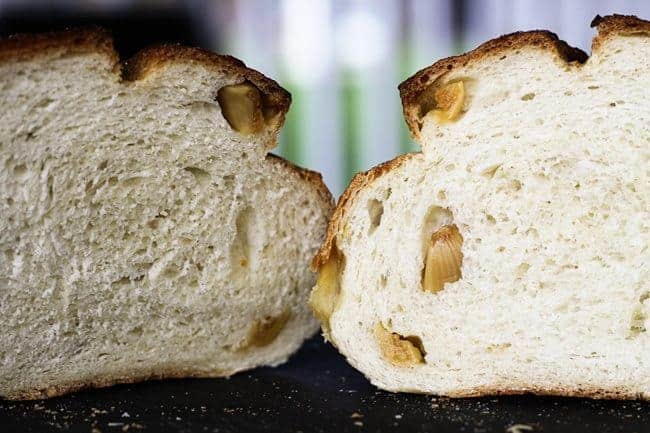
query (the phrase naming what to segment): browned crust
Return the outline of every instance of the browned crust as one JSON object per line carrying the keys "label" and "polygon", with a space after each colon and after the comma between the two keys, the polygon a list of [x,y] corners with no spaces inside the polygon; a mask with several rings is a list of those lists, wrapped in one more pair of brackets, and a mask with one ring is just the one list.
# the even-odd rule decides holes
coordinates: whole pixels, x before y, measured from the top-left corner
{"label": "browned crust", "polygon": [[508,386],[500,387],[494,386],[462,390],[449,394],[448,397],[456,398],[515,395],[532,394],[542,396],[555,396],[600,399],[633,400],[650,400],[650,394],[638,392],[634,392],[624,388],[619,388],[607,389],[595,387],[584,387],[574,388],[562,387],[548,388],[532,386],[516,387]]}
{"label": "browned crust", "polygon": [[[621,387],[608,389],[590,386],[581,386],[576,388],[572,388],[557,386],[544,387],[527,384],[510,384],[497,384],[480,387],[464,389],[460,389],[440,395],[440,397],[447,398],[477,398],[491,396],[528,395],[569,397],[599,399],[634,400],[650,400],[650,393],[646,392],[634,392],[627,388]],[[429,394],[416,389],[395,389],[388,392],[404,392],[418,394]]]}
{"label": "browned crust", "polygon": [[409,153],[398,156],[391,160],[378,165],[365,172],[356,174],[349,185],[339,199],[331,219],[329,223],[325,240],[315,257],[313,258],[311,267],[313,271],[317,272],[321,265],[328,261],[334,245],[337,234],[342,231],[345,215],[351,207],[358,193],[384,174],[396,169],[411,159],[422,154],[418,153]]}
{"label": "browned crust", "polygon": [[59,53],[64,54],[81,54],[95,52],[102,53],[110,57],[115,63],[119,63],[119,57],[114,49],[112,37],[107,31],[98,27],[36,34],[17,34],[5,39],[0,39],[0,62],[25,60],[43,55]]}
{"label": "browned crust", "polygon": [[[420,71],[400,84],[399,88],[405,119],[413,137],[418,138],[420,127],[420,117],[418,100],[421,94],[434,82],[452,70],[475,63],[488,60],[493,57],[506,55],[513,51],[524,48],[531,48],[546,51],[560,61],[567,63],[583,64],[588,58],[587,54],[577,48],[572,47],[549,31],[538,30],[534,31],[512,33],[486,42],[468,53],[443,59]],[[633,16],[611,15],[604,17],[597,16],[591,24],[599,30],[592,44],[592,50],[598,50],[603,42],[614,35],[622,35],[626,36],[650,33],[650,23]]]}
{"label": "browned crust", "polygon": [[[274,107],[278,114],[273,120],[270,130],[273,134],[277,134],[284,123],[285,116],[291,103],[291,95],[275,81],[248,67],[242,61],[230,56],[216,54],[206,50],[178,45],[161,45],[143,49],[126,62],[122,62],[114,48],[111,35],[104,29],[93,27],[94,28],[66,30],[59,32],[36,34],[20,34],[0,41],[0,62],[24,60],[46,55],[60,55],[83,54],[96,52],[108,56],[115,65],[114,70],[118,73],[123,70],[122,79],[132,81],[145,79],[148,74],[169,63],[181,63],[200,64],[221,73],[235,77],[238,84],[249,80],[264,94],[267,103]],[[270,139],[268,147],[275,147],[275,141]]]}
{"label": "browned crust", "polygon": [[104,378],[98,378],[89,380],[85,379],[42,388],[31,389],[22,391],[11,392],[1,397],[8,400],[31,400],[51,398],[86,389],[98,388],[102,388],[120,384],[128,384],[146,381],[155,380],[191,378],[209,378],[228,377],[238,371],[223,371],[217,370],[206,372],[199,372],[189,369],[187,370],[170,370],[157,373],[125,375],[116,376],[108,379]]}
{"label": "browned crust", "polygon": [[266,159],[271,162],[279,164],[295,174],[302,179],[313,186],[322,200],[328,205],[327,217],[329,218],[334,207],[334,198],[324,182],[321,174],[317,172],[298,166],[283,158],[274,154],[268,153]]}
{"label": "browned crust", "polygon": [[592,51],[599,50],[603,42],[613,36],[625,36],[650,35],[650,22],[639,18],[635,16],[629,16],[616,14],[603,17],[598,15],[591,21],[591,27],[596,27],[598,32],[597,36],[593,39],[592,46]]}
{"label": "browned crust", "polygon": [[133,81],[145,79],[151,73],[162,66],[171,63],[197,63],[213,69],[220,73],[235,76],[238,84],[248,80],[255,85],[265,96],[268,103],[277,109],[279,115],[274,120],[272,127],[272,132],[277,134],[284,123],[285,117],[291,103],[291,95],[276,82],[257,71],[249,68],[240,60],[228,55],[220,55],[200,48],[177,45],[165,44],[144,49],[125,62],[124,78]]}

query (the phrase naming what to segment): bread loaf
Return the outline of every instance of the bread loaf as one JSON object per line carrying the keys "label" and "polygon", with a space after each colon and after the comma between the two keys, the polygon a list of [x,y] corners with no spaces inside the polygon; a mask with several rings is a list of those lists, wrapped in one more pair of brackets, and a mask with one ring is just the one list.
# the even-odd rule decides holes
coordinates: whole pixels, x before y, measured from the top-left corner
{"label": "bread loaf", "polygon": [[0,309],[0,397],[15,399],[50,397],[78,389],[154,378],[227,376],[244,369],[281,363],[318,329],[306,303],[314,278],[307,265],[321,242],[333,203],[319,174],[305,170],[267,153],[275,146],[291,97],[278,84],[233,58],[196,49],[170,45],[143,50],[124,66],[113,49],[110,37],[101,29],[12,38],[0,43]]}
{"label": "bread loaf", "polygon": [[356,176],[340,200],[328,229],[328,236],[313,264],[320,274],[310,301],[328,339],[378,387],[388,390],[459,396],[527,393],[616,398],[650,398],[650,231],[650,23],[633,17],[611,16],[594,20],[598,32],[589,57],[545,31],[515,33],[488,42],[467,54],[442,60],[416,74],[399,86],[406,120],[422,152],[402,156]]}

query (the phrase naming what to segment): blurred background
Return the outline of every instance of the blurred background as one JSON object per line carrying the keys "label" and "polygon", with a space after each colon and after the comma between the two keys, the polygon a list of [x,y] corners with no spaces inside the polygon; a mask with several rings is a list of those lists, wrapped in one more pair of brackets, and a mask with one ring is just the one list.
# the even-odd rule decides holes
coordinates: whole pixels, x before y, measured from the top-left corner
{"label": "blurred background", "polygon": [[440,58],[468,50],[493,37],[518,30],[549,29],[571,44],[589,52],[593,30],[588,26],[596,14],[622,13],[650,19],[650,0],[270,0],[161,0],[157,1],[131,0],[0,0],[0,36],[21,32],[55,30],[70,26],[98,24],[112,30],[120,54],[126,58],[145,46],[160,42],[179,42],[233,55],[273,78],[292,93],[293,101],[279,147],[275,151],[296,163],[321,172],[333,193],[338,196],[354,173],[416,148],[410,139],[402,117],[397,85],[415,72]]}

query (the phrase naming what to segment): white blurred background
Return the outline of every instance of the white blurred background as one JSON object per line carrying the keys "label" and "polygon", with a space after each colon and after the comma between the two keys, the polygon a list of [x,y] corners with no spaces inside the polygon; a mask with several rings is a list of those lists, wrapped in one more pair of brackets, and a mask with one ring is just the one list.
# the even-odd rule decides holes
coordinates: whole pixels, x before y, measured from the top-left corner
{"label": "white blurred background", "polygon": [[518,30],[549,29],[571,44],[589,52],[593,30],[588,26],[596,14],[631,14],[650,19],[650,0],[347,0],[314,0],[142,1],[126,0],[58,1],[0,0],[0,34],[51,29],[69,25],[97,23],[114,30],[118,47],[125,55],[152,42],[179,41],[234,55],[277,81],[292,93],[293,102],[278,152],[296,163],[321,172],[335,195],[339,195],[353,174],[415,148],[408,135],[402,117],[397,85],[409,76],[440,58],[468,50],[493,37]]}

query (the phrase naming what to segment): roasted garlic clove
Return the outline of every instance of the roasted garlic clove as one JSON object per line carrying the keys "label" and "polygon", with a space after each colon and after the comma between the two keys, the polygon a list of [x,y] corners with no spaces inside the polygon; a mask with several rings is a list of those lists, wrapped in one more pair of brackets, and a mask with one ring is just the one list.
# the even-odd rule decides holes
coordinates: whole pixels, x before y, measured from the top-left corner
{"label": "roasted garlic clove", "polygon": [[225,86],[218,90],[217,99],[222,111],[222,114],[229,124],[234,130],[244,134],[254,134],[263,130],[264,126],[264,120],[262,98],[259,91],[255,86],[248,82],[245,82],[240,84]]}
{"label": "roasted garlic clove", "polygon": [[374,333],[379,345],[381,353],[383,358],[392,364],[399,367],[407,367],[424,363],[424,352],[421,341],[418,337],[404,337],[388,330],[379,322],[375,328]]}
{"label": "roasted garlic clove", "polygon": [[445,283],[458,281],[461,277],[462,254],[461,250],[463,239],[455,225],[447,225],[434,232],[427,248],[422,281],[422,286],[423,290],[433,293],[439,292],[443,287]]}
{"label": "roasted garlic clove", "polygon": [[248,334],[246,347],[252,346],[261,347],[267,346],[275,340],[282,330],[290,318],[291,313],[287,310],[275,317],[266,317],[263,319],[256,321],[250,329]]}
{"label": "roasted garlic clove", "polygon": [[317,319],[322,323],[324,333],[327,338],[329,332],[329,319],[337,306],[340,293],[340,273],[343,267],[343,259],[342,255],[334,245],[328,261],[320,267],[316,285],[312,291],[310,296],[309,303]]}
{"label": "roasted garlic clove", "polygon": [[420,99],[420,109],[422,118],[431,116],[437,123],[444,123],[456,120],[461,113],[465,102],[465,87],[463,81],[456,81],[440,86],[433,86],[421,94]]}

